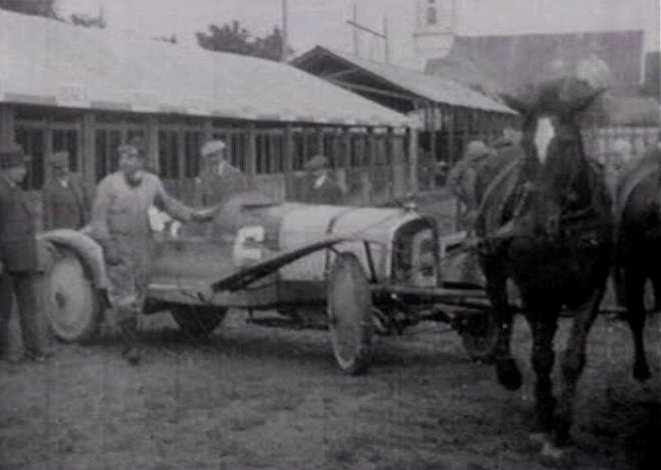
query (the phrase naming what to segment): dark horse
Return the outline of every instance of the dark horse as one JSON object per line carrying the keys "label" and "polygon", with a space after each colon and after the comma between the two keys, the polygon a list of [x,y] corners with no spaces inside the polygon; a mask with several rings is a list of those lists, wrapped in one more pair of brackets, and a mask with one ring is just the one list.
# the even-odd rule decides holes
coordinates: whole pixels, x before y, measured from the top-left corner
{"label": "dark horse", "polygon": [[618,189],[616,219],[618,223],[617,255],[616,260],[618,269],[623,269],[628,321],[633,335],[634,345],[634,362],[633,373],[635,378],[641,382],[650,378],[650,371],[646,358],[643,337],[643,331],[647,314],[644,303],[644,293],[645,283],[649,278],[657,287],[661,282],[661,210],[659,197],[661,193],[661,150],[655,146],[646,153],[636,167],[625,173]]}
{"label": "dark horse", "polygon": [[[497,337],[492,354],[499,383],[509,390],[521,387],[522,377],[510,350],[513,313],[508,303],[507,282],[514,282],[520,293],[524,313],[532,332],[532,364],[536,376],[535,391],[538,437],[544,440],[544,453],[558,457],[561,447],[568,444],[577,382],[585,364],[586,340],[604,292],[612,254],[612,219],[610,199],[603,179],[585,155],[577,117],[600,94],[583,82],[570,78],[529,87],[516,98],[508,97],[505,101],[521,114],[523,133],[520,152],[500,153],[478,170],[477,195],[482,199],[475,226],[479,241],[480,262],[486,279],[487,294],[493,306],[492,318]],[[557,405],[552,388],[551,375],[555,356],[553,344],[561,309],[573,310],[574,320],[570,336],[561,357],[562,384]],[[552,129],[555,134],[550,141],[541,142],[537,135],[538,128]]]}

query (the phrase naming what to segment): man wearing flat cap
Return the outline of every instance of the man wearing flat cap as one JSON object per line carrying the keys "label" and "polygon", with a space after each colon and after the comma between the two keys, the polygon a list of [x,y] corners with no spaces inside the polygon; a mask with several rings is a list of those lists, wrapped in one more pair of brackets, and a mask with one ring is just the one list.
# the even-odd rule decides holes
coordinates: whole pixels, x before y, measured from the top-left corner
{"label": "man wearing flat cap", "polygon": [[37,251],[36,232],[33,213],[30,209],[26,194],[20,186],[26,174],[26,158],[21,147],[16,145],[0,146],[0,358],[9,358],[9,319],[13,306],[13,297],[16,297],[21,328],[25,359],[42,362],[45,358],[42,330],[43,325],[40,313],[39,281],[41,277]]}
{"label": "man wearing flat cap", "polygon": [[44,186],[42,193],[43,221],[43,230],[49,230],[61,228],[80,229],[87,223],[91,207],[88,192],[79,175],[69,171],[69,152],[61,151],[51,155],[48,160],[51,171],[48,179]]}
{"label": "man wearing flat cap", "polygon": [[343,198],[343,192],[340,186],[332,177],[329,172],[329,168],[328,159],[322,155],[316,155],[305,164],[304,168],[308,173],[307,187],[305,192],[307,201],[312,204],[341,205]]}
{"label": "man wearing flat cap", "polygon": [[125,343],[123,355],[130,364],[136,365],[141,358],[137,345],[137,318],[143,307],[148,288],[152,242],[152,233],[149,221],[149,209],[154,206],[181,222],[201,222],[211,220],[216,209],[192,209],[177,201],[166,192],[158,176],[144,171],[145,155],[134,145],[124,144],[119,147],[119,171],[106,176],[99,184],[92,211],[90,234],[103,248],[110,283],[109,300],[117,315],[117,322]]}
{"label": "man wearing flat cap", "polygon": [[203,167],[200,175],[196,178],[193,202],[196,207],[223,204],[233,195],[248,189],[247,181],[241,170],[231,165],[228,160],[226,144],[220,140],[210,140],[201,147],[201,154]]}

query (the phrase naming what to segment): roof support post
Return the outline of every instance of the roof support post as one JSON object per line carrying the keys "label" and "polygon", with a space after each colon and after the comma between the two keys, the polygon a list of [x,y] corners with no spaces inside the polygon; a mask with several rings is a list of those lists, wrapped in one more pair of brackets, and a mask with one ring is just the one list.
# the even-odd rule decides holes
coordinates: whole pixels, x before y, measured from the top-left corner
{"label": "roof support post", "polygon": [[376,180],[375,175],[376,170],[375,159],[376,146],[375,142],[374,129],[373,127],[368,127],[367,130],[366,148],[367,166],[368,171],[367,176],[369,183],[368,187],[370,188],[366,195],[368,204],[371,205],[375,203],[374,184]]}
{"label": "roof support post", "polygon": [[418,129],[410,126],[407,131],[408,137],[408,146],[409,178],[408,187],[409,191],[414,193],[418,191]]}
{"label": "roof support post", "polygon": [[447,107],[448,117],[448,124],[447,128],[448,136],[448,164],[453,165],[458,159],[455,154],[455,118],[456,110],[452,107]]}
{"label": "roof support post", "polygon": [[159,174],[161,169],[160,167],[159,150],[159,125],[157,116],[148,116],[146,122],[146,141],[148,152],[147,158],[148,166],[152,167]]}
{"label": "roof support post", "polygon": [[202,125],[202,139],[203,141],[202,145],[207,142],[213,139],[213,124],[210,118],[205,118]]}
{"label": "roof support post", "polygon": [[288,122],[285,124],[283,138],[283,170],[285,182],[285,200],[293,199],[294,194],[293,183],[293,153],[294,149],[293,140],[292,124]]}
{"label": "roof support post", "polygon": [[462,122],[463,138],[462,152],[465,150],[469,142],[470,137],[469,120],[470,116],[468,110],[462,109],[461,114],[462,118]]}
{"label": "roof support post", "polygon": [[385,162],[388,167],[387,170],[389,177],[386,185],[387,187],[387,195],[389,200],[393,200],[395,197],[395,192],[397,175],[395,161],[394,157],[393,132],[391,127],[387,127],[385,137],[385,154],[384,158]]}
{"label": "roof support post", "polygon": [[429,135],[430,143],[430,157],[429,162],[424,162],[429,166],[426,170],[429,185],[429,189],[433,189],[434,185],[434,180],[433,176],[435,167],[437,160],[436,135],[436,114],[437,106],[434,102],[429,102],[428,105],[430,108],[430,131]]}
{"label": "roof support post", "polygon": [[82,119],[82,127],[81,131],[82,135],[82,157],[80,160],[82,178],[85,183],[93,187],[95,183],[96,167],[96,147],[95,116],[93,111],[84,111]]}
{"label": "roof support post", "polygon": [[0,104],[0,140],[3,142],[13,143],[15,140],[14,109],[13,105],[4,104]]}
{"label": "roof support post", "polygon": [[252,184],[254,184],[255,177],[256,171],[256,131],[255,124],[251,122],[247,126],[246,133],[247,131],[246,167],[247,173]]}
{"label": "roof support post", "polygon": [[[317,154],[324,155],[327,159],[328,157],[329,156],[325,155],[324,142],[324,127],[320,125],[317,129],[317,150],[318,148]],[[309,156],[313,158],[313,155]]]}
{"label": "roof support post", "polygon": [[347,170],[351,167],[352,151],[352,143],[351,132],[350,127],[343,127],[342,131],[343,145],[344,150],[342,153],[342,167]]}

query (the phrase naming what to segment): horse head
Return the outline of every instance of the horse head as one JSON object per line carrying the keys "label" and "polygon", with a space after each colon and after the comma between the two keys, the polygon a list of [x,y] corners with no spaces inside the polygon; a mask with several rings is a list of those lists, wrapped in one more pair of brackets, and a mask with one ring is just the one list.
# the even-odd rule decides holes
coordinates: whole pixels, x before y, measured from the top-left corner
{"label": "horse head", "polygon": [[599,182],[593,177],[589,162],[585,153],[578,118],[601,94],[603,90],[595,90],[582,80],[564,78],[536,85],[527,86],[516,94],[502,96],[507,104],[521,114],[522,134],[521,144],[525,157],[522,175],[529,185],[536,190],[537,197],[533,197],[532,212],[536,214],[537,222],[544,224],[549,223],[544,218],[561,216],[588,208],[594,201],[595,184]]}

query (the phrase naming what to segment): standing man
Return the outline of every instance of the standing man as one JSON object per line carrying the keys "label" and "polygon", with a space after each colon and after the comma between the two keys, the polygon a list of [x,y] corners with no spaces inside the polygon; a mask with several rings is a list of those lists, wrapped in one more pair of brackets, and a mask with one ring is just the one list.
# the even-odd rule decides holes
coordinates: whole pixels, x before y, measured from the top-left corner
{"label": "standing man", "polygon": [[343,192],[339,184],[330,176],[327,158],[321,155],[317,155],[307,162],[304,167],[309,174],[306,194],[308,203],[314,204],[341,205],[343,198]]}
{"label": "standing man", "polygon": [[13,307],[13,295],[17,300],[24,350],[24,359],[42,362],[46,359],[43,349],[41,330],[40,305],[38,283],[40,279],[34,215],[30,209],[26,193],[19,187],[26,175],[25,156],[21,147],[14,145],[0,148],[0,357],[7,357],[9,353],[9,320]]}
{"label": "standing man", "polygon": [[137,315],[142,311],[149,279],[152,235],[149,220],[148,211],[152,204],[179,221],[204,221],[212,219],[215,210],[195,210],[185,206],[167,194],[159,177],[144,170],[145,156],[133,145],[120,145],[119,150],[119,171],[106,176],[99,184],[92,211],[91,234],[103,248],[110,282],[109,296],[111,304],[116,310],[118,324],[125,343],[123,355],[130,364],[135,365],[140,361],[140,353],[136,345],[137,325]]}
{"label": "standing man", "polygon": [[210,140],[201,147],[201,152],[204,168],[196,179],[193,201],[194,206],[201,207],[223,204],[234,194],[247,190],[248,186],[246,179],[241,170],[231,165],[228,160],[227,148],[224,142],[220,140]]}
{"label": "standing man", "polygon": [[90,203],[87,191],[79,175],[69,172],[69,152],[64,151],[54,153],[48,161],[51,167],[51,174],[43,189],[42,196],[43,218],[43,230],[49,230],[61,228],[79,229],[87,223],[90,211]]}
{"label": "standing man", "polygon": [[477,178],[477,169],[481,162],[494,153],[481,141],[471,141],[468,145],[465,153],[462,159],[455,164],[449,173],[447,179],[447,184],[451,192],[456,196],[459,203],[458,210],[458,221],[460,226],[467,230],[471,230],[479,203],[476,192]]}

